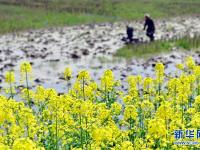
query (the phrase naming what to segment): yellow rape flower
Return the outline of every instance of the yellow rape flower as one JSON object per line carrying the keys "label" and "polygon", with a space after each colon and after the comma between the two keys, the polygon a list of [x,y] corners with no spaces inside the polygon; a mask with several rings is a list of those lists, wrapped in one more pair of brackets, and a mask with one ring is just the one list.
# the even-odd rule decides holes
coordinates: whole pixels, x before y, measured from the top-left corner
{"label": "yellow rape flower", "polygon": [[134,148],[132,142],[128,141],[123,141],[125,142],[122,142],[121,146],[121,150],[134,150]]}
{"label": "yellow rape flower", "polygon": [[150,120],[148,124],[148,135],[151,137],[155,139],[157,139],[161,138],[166,137],[167,132],[166,128],[165,121],[162,119],[155,118],[155,119]]}
{"label": "yellow rape flower", "polygon": [[194,115],[196,112],[195,108],[190,108],[187,110],[187,114],[192,115]]}
{"label": "yellow rape flower", "polygon": [[14,83],[15,81],[15,76],[13,71],[7,71],[5,75],[5,82],[8,83]]}
{"label": "yellow rape flower", "polygon": [[32,68],[30,63],[28,62],[23,62],[22,64],[21,62],[20,68],[20,72],[23,74],[27,73],[31,73],[32,72]]}
{"label": "yellow rape flower", "polygon": [[0,143],[0,150],[10,150],[9,146],[3,145],[5,144]]}
{"label": "yellow rape flower", "polygon": [[22,138],[15,140],[15,141],[12,148],[14,150],[38,150],[35,143],[31,140],[29,138],[25,139],[27,138]]}
{"label": "yellow rape flower", "polygon": [[111,106],[112,113],[115,115],[120,115],[122,107],[122,105],[116,102],[114,102]]}
{"label": "yellow rape flower", "polygon": [[129,105],[129,104],[133,104],[133,98],[129,95],[128,95],[124,97],[123,100],[124,104]]}
{"label": "yellow rape flower", "polygon": [[79,72],[78,76],[78,80],[90,80],[91,77],[90,76],[89,72],[85,70],[83,70]]}
{"label": "yellow rape flower", "polygon": [[136,108],[134,107],[136,106],[131,105],[127,105],[124,111],[124,120],[126,120],[126,121],[130,119],[136,120],[137,118],[137,114],[138,116]]}
{"label": "yellow rape flower", "polygon": [[200,112],[197,113],[193,116],[191,121],[190,124],[191,124],[193,128],[198,128],[196,129],[200,128],[200,118],[199,120],[200,116]]}
{"label": "yellow rape flower", "polygon": [[177,68],[181,70],[184,70],[184,65],[182,64],[177,64],[176,67]]}
{"label": "yellow rape flower", "polygon": [[87,117],[92,117],[92,116],[94,112],[93,111],[94,107],[92,102],[90,101],[83,101],[80,107],[80,114],[83,115],[83,116],[89,118]]}
{"label": "yellow rape flower", "polygon": [[155,67],[156,74],[157,80],[158,83],[162,83],[164,78],[164,65],[161,63],[157,63]]}
{"label": "yellow rape flower", "polygon": [[139,76],[129,76],[127,79],[128,83],[131,89],[132,88],[140,88],[138,86],[141,84],[142,80],[142,76],[138,75]]}
{"label": "yellow rape flower", "polygon": [[189,69],[193,69],[195,66],[195,62],[191,56],[190,56],[186,58],[186,65]]}
{"label": "yellow rape flower", "polygon": [[148,100],[144,100],[141,105],[141,107],[143,111],[145,116],[150,116],[153,112],[154,107],[153,103]]}
{"label": "yellow rape flower", "polygon": [[101,79],[101,88],[107,92],[110,92],[113,88],[115,84],[113,73],[111,70],[106,70],[104,73],[102,78]]}
{"label": "yellow rape flower", "polygon": [[108,143],[112,141],[113,136],[113,132],[112,128],[108,127],[104,127],[106,128],[97,128],[92,131],[92,138],[93,138],[97,145],[104,145],[104,142]]}
{"label": "yellow rape flower", "polygon": [[32,100],[34,96],[34,92],[26,88],[24,88],[21,92],[21,97],[25,100],[30,101],[31,98]]}
{"label": "yellow rape flower", "polygon": [[146,91],[149,91],[150,87],[152,86],[153,82],[152,78],[148,77],[144,79],[143,89]]}
{"label": "yellow rape flower", "polygon": [[171,106],[171,103],[169,102],[163,102],[159,108],[158,109],[156,113],[156,116],[159,118],[168,120],[172,118],[173,114],[173,110]]}
{"label": "yellow rape flower", "polygon": [[197,111],[200,111],[200,96],[197,96],[195,99],[194,107],[195,107]]}
{"label": "yellow rape flower", "polygon": [[196,79],[200,78],[200,66],[195,66],[193,72],[194,70],[194,75],[198,78]]}
{"label": "yellow rape flower", "polygon": [[72,75],[72,71],[71,68],[67,67],[66,69],[65,67],[64,73],[64,77],[66,81],[67,79],[67,81],[71,79]]}

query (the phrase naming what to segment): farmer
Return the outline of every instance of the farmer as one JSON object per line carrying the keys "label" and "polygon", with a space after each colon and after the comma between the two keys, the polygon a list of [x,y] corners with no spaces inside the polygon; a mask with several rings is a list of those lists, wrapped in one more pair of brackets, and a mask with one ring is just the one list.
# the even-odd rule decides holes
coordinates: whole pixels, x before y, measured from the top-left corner
{"label": "farmer", "polygon": [[128,25],[127,24],[126,29],[127,37],[123,37],[122,40],[123,41],[127,43],[128,45],[128,43],[132,43],[133,41],[133,33],[134,29]]}
{"label": "farmer", "polygon": [[[146,30],[146,34],[150,39],[150,41],[154,41],[154,37],[155,29],[154,21],[151,19],[149,14],[145,14],[145,19],[144,30]],[[146,28],[147,26],[147,30]]]}
{"label": "farmer", "polygon": [[133,33],[134,29],[128,25],[126,25],[126,32],[127,36],[122,38],[122,41],[126,42],[126,44],[132,43],[133,41]]}
{"label": "farmer", "polygon": [[126,28],[127,34],[127,38],[131,44],[132,40],[133,42],[133,28],[127,25]]}

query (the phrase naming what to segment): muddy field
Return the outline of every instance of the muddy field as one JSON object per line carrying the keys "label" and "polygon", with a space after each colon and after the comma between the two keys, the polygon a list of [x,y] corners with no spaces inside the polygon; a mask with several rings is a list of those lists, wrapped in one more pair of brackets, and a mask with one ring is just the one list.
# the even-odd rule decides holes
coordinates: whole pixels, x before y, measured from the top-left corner
{"label": "muddy field", "polygon": [[[148,59],[137,58],[139,59],[126,60],[121,58],[115,58],[114,53],[125,44],[120,40],[125,34],[125,27],[128,23],[135,28],[134,36],[142,39],[146,41],[145,33],[142,31],[143,25],[142,21],[134,22],[120,22],[112,24],[108,23],[93,25],[87,25],[68,27],[44,29],[8,34],[0,36],[0,76],[1,86],[3,85],[4,75],[5,71],[12,69],[16,71],[16,78],[19,78],[19,64],[24,61],[30,61],[33,67],[34,83],[40,84],[49,87],[56,88],[59,92],[63,92],[66,88],[66,83],[63,79],[62,74],[65,67],[71,67],[74,72],[74,78],[78,71],[84,69],[89,70],[94,80],[98,80],[105,69],[112,69],[117,79],[125,80],[128,75],[134,75],[141,74],[144,76],[153,76],[153,69],[156,62],[160,61],[164,63],[166,68],[166,74],[169,74],[170,72],[175,70],[175,64],[183,62],[185,57],[191,54],[200,65],[200,51],[186,52],[181,52],[180,50],[174,49],[168,54],[161,54]],[[200,16],[192,16],[194,17],[176,18],[172,18],[168,20],[156,20],[156,39],[168,39],[174,37],[180,37],[187,34],[187,35],[194,36],[194,34],[200,34]]]}

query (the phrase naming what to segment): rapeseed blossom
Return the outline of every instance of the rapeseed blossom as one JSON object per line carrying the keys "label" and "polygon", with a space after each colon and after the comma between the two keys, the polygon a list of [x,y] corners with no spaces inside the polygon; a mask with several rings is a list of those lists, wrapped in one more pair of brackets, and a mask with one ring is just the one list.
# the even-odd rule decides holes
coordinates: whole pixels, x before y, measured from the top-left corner
{"label": "rapeseed blossom", "polygon": [[23,62],[22,64],[21,62],[20,68],[20,72],[23,74],[27,73],[31,73],[32,72],[32,68],[30,63],[28,62]]}
{"label": "rapeseed blossom", "polygon": [[64,77],[66,81],[67,79],[67,81],[71,79],[72,75],[72,71],[71,68],[67,67],[66,69],[65,67],[64,73]]}
{"label": "rapeseed blossom", "polygon": [[5,88],[5,92],[10,95],[11,98],[13,98],[15,93],[16,93],[14,85],[15,81],[15,75],[13,71],[7,71],[5,74],[5,81],[8,85],[9,86]]}
{"label": "rapeseed blossom", "polygon": [[186,61],[186,65],[188,68],[189,69],[193,69],[195,66],[195,62],[191,56],[189,57],[187,57]]}
{"label": "rapeseed blossom", "polygon": [[[30,63],[26,62],[22,63],[20,70],[26,82],[25,87],[20,89],[18,93],[14,93],[14,89],[16,82],[13,72],[6,72],[5,77],[5,82],[12,88],[4,95],[0,95],[0,149],[4,150],[23,150],[66,149],[100,149],[123,150],[158,149],[198,149],[200,145],[190,146],[184,146],[174,145],[175,138],[173,134],[175,130],[200,129],[200,66],[196,65],[193,59],[190,57],[186,59],[186,64],[178,64],[179,74],[174,73],[174,77],[166,78],[165,73],[164,66],[161,62],[155,65],[155,77],[147,77],[143,78],[139,75],[135,76],[130,75],[127,79],[128,87],[128,91],[122,91],[119,86],[120,82],[116,80],[111,70],[106,70],[100,78],[100,84],[92,80],[88,71],[84,70],[79,72],[77,78],[68,91],[60,95],[55,89],[47,89],[42,86],[37,86],[32,89],[29,83],[29,81],[32,70]],[[64,72],[64,76],[67,81],[74,77],[70,68],[66,68]],[[14,100],[16,94],[18,100]]]}
{"label": "rapeseed blossom", "polygon": [[83,70],[79,72],[78,76],[78,80],[90,80],[91,77],[90,76],[89,72],[85,70]]}
{"label": "rapeseed blossom", "polygon": [[138,116],[135,106],[131,105],[127,105],[124,111],[124,119],[127,120],[131,119],[136,120],[137,118],[137,114]]}
{"label": "rapeseed blossom", "polygon": [[15,81],[15,76],[13,71],[8,71],[10,72],[6,72],[5,77],[5,82],[8,83],[14,83]]}

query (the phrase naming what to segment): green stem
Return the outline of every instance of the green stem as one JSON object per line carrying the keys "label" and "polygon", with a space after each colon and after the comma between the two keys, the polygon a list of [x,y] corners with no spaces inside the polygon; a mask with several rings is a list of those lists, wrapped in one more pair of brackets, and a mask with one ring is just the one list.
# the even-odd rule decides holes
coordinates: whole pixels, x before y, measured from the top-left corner
{"label": "green stem", "polygon": [[80,130],[81,128],[80,134],[81,146],[82,150],[83,150],[83,137],[82,124],[82,119],[80,114]]}
{"label": "green stem", "polygon": [[174,113],[176,109],[176,100],[175,102],[176,98],[177,93],[176,95],[176,90],[177,88],[175,84],[174,98],[173,100],[174,102],[173,101],[174,105],[173,103],[174,107]]}
{"label": "green stem", "polygon": [[69,93],[69,89],[68,82],[67,80],[67,93]]}
{"label": "green stem", "polygon": [[13,100],[13,96],[12,87],[12,83],[10,81],[9,85],[10,83],[10,92],[11,96],[10,96]]}
{"label": "green stem", "polygon": [[29,128],[28,119],[26,117],[27,125],[27,137],[29,137]]}
{"label": "green stem", "polygon": [[181,106],[182,110],[182,125],[183,123],[184,112],[183,108],[184,104],[183,106],[183,97],[182,100],[182,108]]}
{"label": "green stem", "polygon": [[86,120],[86,150],[88,146],[88,137],[87,128],[88,120],[87,122],[87,117],[85,118]]}
{"label": "green stem", "polygon": [[107,87],[105,83],[105,101],[107,105]]}
{"label": "green stem", "polygon": [[82,84],[83,88],[82,86],[83,92],[83,97],[85,102],[85,79],[83,77],[83,86]]}
{"label": "green stem", "polygon": [[30,97],[29,89],[28,78],[27,70],[25,70],[26,81],[26,85],[28,97],[28,102],[29,108],[31,108]]}
{"label": "green stem", "polygon": [[200,95],[200,88],[198,87],[200,87],[199,83],[200,77],[198,77],[197,82],[197,95]]}
{"label": "green stem", "polygon": [[159,97],[160,95],[161,91],[160,93],[161,89],[160,76],[160,70],[159,73],[159,82],[158,80],[159,84],[158,87]]}
{"label": "green stem", "polygon": [[56,102],[56,150],[58,150],[58,125],[57,112],[57,100]]}

